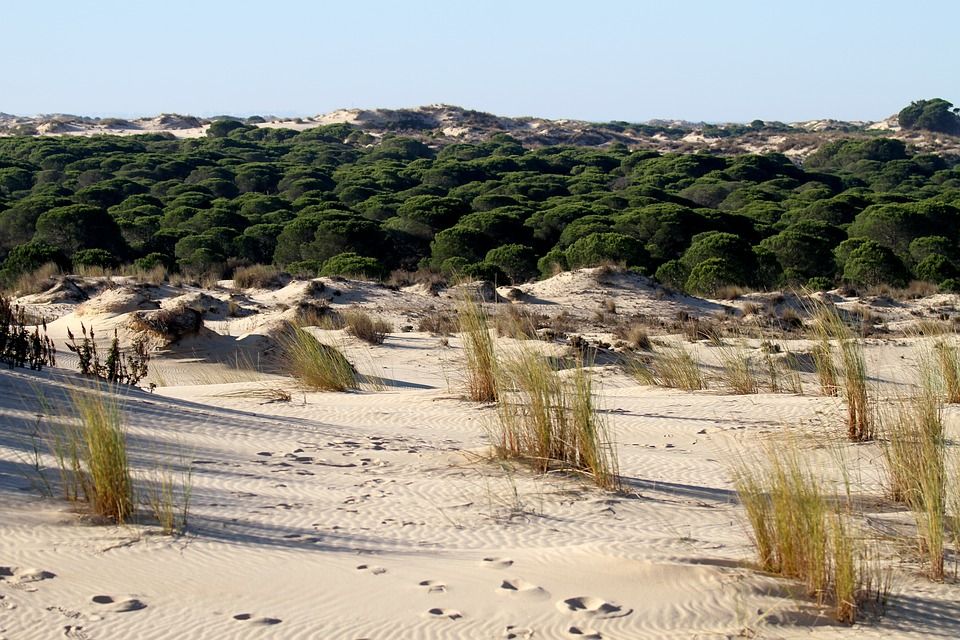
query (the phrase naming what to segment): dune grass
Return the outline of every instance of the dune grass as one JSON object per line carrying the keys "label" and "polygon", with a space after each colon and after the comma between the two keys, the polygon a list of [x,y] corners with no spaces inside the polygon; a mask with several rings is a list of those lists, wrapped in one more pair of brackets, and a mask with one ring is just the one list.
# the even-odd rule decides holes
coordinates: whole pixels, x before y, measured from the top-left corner
{"label": "dune grass", "polygon": [[734,470],[734,486],[745,509],[760,567],[764,570],[801,581],[808,595],[822,604],[833,605],[836,620],[848,623],[855,622],[868,602],[883,605],[889,586],[878,563],[873,562],[842,501],[826,494],[821,480],[802,459],[795,444],[768,448],[765,456],[752,460],[741,460]]}
{"label": "dune grass", "polygon": [[342,316],[347,332],[368,344],[377,345],[383,344],[387,336],[393,329],[392,325],[380,318],[375,318],[365,311],[358,309],[350,309],[342,313]]}
{"label": "dune grass", "polygon": [[460,332],[463,343],[466,369],[465,374],[465,383],[467,395],[471,400],[479,402],[492,402],[497,399],[498,385],[497,386],[498,365],[487,315],[478,301],[465,294],[456,303]]}
{"label": "dune grass", "polygon": [[949,404],[960,403],[960,355],[956,346],[943,339],[935,343],[934,348],[937,366],[942,379],[945,402]]}
{"label": "dune grass", "polygon": [[593,381],[582,360],[578,360],[565,377],[551,367],[549,361],[532,349],[523,349],[502,362],[498,370],[498,429],[494,436],[496,452],[502,457],[521,459],[542,473],[556,469],[583,473],[604,489],[617,489],[620,485],[616,453],[610,440],[608,426],[594,406]]}
{"label": "dune grass", "polygon": [[283,362],[287,372],[309,388],[320,391],[331,391],[340,392],[360,388],[360,378],[354,368],[343,354],[336,347],[322,343],[311,334],[299,326],[289,325],[281,334],[279,340],[283,356]]}
{"label": "dune grass", "polygon": [[166,467],[155,469],[149,480],[150,484],[144,492],[146,506],[151,510],[164,535],[177,535],[186,530],[188,524],[190,503],[192,492],[192,470],[188,467],[177,475],[172,469]]}
{"label": "dune grass", "polygon": [[86,388],[70,391],[71,419],[69,423],[56,425],[48,436],[50,447],[58,465],[65,498],[73,502],[88,502],[94,513],[111,519],[118,524],[124,524],[134,512],[133,485],[126,445],[126,432],[120,400],[110,389],[92,385]]}
{"label": "dune grass", "polygon": [[749,354],[744,345],[741,343],[733,345],[725,345],[720,347],[719,356],[721,367],[721,382],[731,393],[739,395],[758,394],[760,386],[757,372],[750,359]]}
{"label": "dune grass", "polygon": [[929,577],[935,580],[943,579],[944,572],[944,548],[947,526],[947,467],[943,417],[943,403],[932,354],[921,355],[919,372],[920,382],[918,394],[900,401],[894,414],[886,420],[883,448],[883,453],[891,498],[907,505],[913,513],[917,528],[917,546]]}
{"label": "dune grass", "polygon": [[[863,342],[847,327],[836,308],[825,304],[818,304],[814,314],[814,330],[818,343],[813,355],[824,395],[837,395],[831,390],[837,386],[842,390],[847,410],[847,437],[855,442],[865,442],[874,439],[873,419],[867,384],[867,376]],[[834,350],[833,341],[838,342],[838,350]]]}
{"label": "dune grass", "polygon": [[627,372],[643,384],[674,388],[691,391],[705,389],[706,381],[696,357],[681,347],[670,347],[660,349],[649,356],[639,356],[628,360]]}

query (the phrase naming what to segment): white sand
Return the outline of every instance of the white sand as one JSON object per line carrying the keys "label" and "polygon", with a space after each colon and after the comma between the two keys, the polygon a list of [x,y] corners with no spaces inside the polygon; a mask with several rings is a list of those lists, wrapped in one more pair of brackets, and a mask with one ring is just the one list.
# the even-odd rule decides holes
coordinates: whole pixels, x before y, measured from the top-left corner
{"label": "white sand", "polygon": [[[250,380],[209,385],[232,370],[219,356],[243,342],[240,324],[251,334],[283,311],[270,306],[300,296],[295,285],[281,292],[247,292],[256,316],[208,321],[221,333],[173,347],[152,364],[163,383],[153,394],[131,389],[125,399],[133,464],[139,474],[183,459],[194,471],[189,533],[177,539],[159,535],[155,527],[93,524],[62,500],[40,497],[32,464],[39,395],[62,405],[64,386],[78,380],[65,370],[0,372],[0,638],[520,638],[957,637],[960,633],[960,588],[923,580],[908,553],[896,571],[895,596],[886,617],[850,628],[831,623],[830,613],[790,593],[790,583],[749,569],[753,554],[742,511],[732,492],[729,470],[737,455],[786,430],[830,437],[841,429],[838,400],[815,396],[813,378],[804,379],[811,395],[728,395],[720,391],[690,393],[640,386],[613,368],[597,368],[602,405],[616,435],[625,491],[607,494],[575,479],[505,468],[486,459],[486,430],[494,421],[494,409],[459,400],[460,341],[415,332],[391,334],[384,346],[364,347],[343,336],[360,368],[388,380],[384,391],[332,394],[303,392],[290,379],[242,371]],[[605,297],[615,296],[619,308],[671,315],[680,306],[705,312],[718,304],[692,299],[661,300],[642,286],[606,287],[581,274],[526,287],[552,315],[561,309],[588,316]],[[366,305],[401,323],[445,301],[357,283],[335,283],[344,301]],[[903,381],[913,349],[889,341],[869,347],[870,368],[885,382]],[[868,486],[878,486],[879,448],[847,445],[844,456]],[[78,320],[121,326],[129,305],[108,312],[89,302],[83,316],[67,315],[50,325],[57,336]],[[293,394],[292,402],[269,403],[237,392],[282,386]],[[879,527],[905,522],[904,515],[867,507]],[[811,450],[822,458],[826,476],[834,475],[828,454]],[[958,410],[950,408],[946,419],[953,429]],[[697,347],[709,362],[710,347]]]}

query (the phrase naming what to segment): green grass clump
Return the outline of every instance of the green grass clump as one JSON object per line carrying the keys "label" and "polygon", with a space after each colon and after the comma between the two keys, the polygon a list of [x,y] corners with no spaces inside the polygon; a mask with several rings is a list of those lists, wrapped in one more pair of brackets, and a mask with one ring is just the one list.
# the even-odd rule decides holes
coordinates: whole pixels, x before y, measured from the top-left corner
{"label": "green grass clump", "polygon": [[284,365],[289,373],[311,389],[322,391],[345,391],[360,388],[360,379],[356,371],[344,355],[335,347],[323,343],[301,327],[290,325],[281,334],[279,340],[282,351]]}

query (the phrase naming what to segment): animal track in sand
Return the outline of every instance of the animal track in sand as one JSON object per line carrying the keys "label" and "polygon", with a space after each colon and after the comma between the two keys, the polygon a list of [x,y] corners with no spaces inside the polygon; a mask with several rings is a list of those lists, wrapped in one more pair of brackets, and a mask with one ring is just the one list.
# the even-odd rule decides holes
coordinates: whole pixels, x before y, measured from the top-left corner
{"label": "animal track in sand", "polygon": [[501,584],[497,589],[497,593],[517,596],[534,599],[544,599],[550,596],[549,592],[537,585],[520,578],[509,580],[503,580]]}
{"label": "animal track in sand", "polygon": [[426,587],[428,593],[441,593],[446,592],[447,588],[446,584],[440,581],[434,580],[424,580],[419,583],[419,586]]}
{"label": "animal track in sand", "polygon": [[27,585],[56,577],[56,574],[43,570],[24,568],[9,566],[0,566],[0,582],[5,582],[9,584],[14,588],[24,591],[33,592],[37,591],[36,587],[25,586]]}
{"label": "animal track in sand", "polygon": [[451,620],[457,620],[463,617],[463,614],[459,611],[453,609],[437,608],[432,608],[427,611],[427,615],[432,618],[447,618]]}
{"label": "animal track in sand", "polygon": [[254,615],[250,613],[241,613],[233,615],[233,619],[235,620],[247,622],[258,625],[269,626],[279,624],[283,621],[279,618],[269,617],[254,617]]}
{"label": "animal track in sand", "polygon": [[117,613],[130,612],[145,609],[147,605],[139,599],[131,598],[116,599],[108,595],[95,595],[90,599],[96,604],[104,606],[108,610]]}
{"label": "animal track in sand", "polygon": [[372,565],[362,564],[355,567],[359,571],[368,571],[374,575],[379,575],[387,573],[387,569],[383,567]]}
{"label": "animal track in sand", "polygon": [[506,569],[513,565],[514,561],[508,558],[492,557],[484,557],[481,562],[482,566],[484,566],[495,569]]}
{"label": "animal track in sand", "polygon": [[557,602],[557,608],[564,612],[585,614],[600,619],[622,617],[631,614],[633,609],[627,609],[620,605],[596,597],[588,596],[581,596],[567,599]]}
{"label": "animal track in sand", "polygon": [[84,632],[82,626],[76,625],[66,625],[63,627],[64,631],[64,636],[73,640],[89,640],[89,635]]}
{"label": "animal track in sand", "polygon": [[572,626],[567,631],[568,634],[584,640],[602,640],[603,636],[600,632],[588,627]]}
{"label": "animal track in sand", "polygon": [[526,627],[518,627],[514,625],[508,625],[505,630],[503,637],[506,640],[530,640],[534,635],[534,630]]}

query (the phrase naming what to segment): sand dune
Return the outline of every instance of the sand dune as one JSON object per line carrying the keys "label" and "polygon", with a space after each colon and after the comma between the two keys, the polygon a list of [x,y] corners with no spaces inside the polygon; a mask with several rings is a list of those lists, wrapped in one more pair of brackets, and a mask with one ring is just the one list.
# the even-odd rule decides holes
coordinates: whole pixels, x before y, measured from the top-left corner
{"label": "sand dune", "polygon": [[[789,582],[753,570],[749,533],[729,479],[735,456],[781,433],[827,434],[842,420],[839,400],[813,395],[813,377],[803,373],[810,395],[768,394],[737,396],[714,390],[690,393],[639,385],[615,366],[596,367],[601,406],[616,435],[624,491],[605,493],[576,478],[503,467],[485,456],[495,409],[460,399],[460,340],[416,332],[394,332],[381,346],[367,346],[334,331],[360,368],[387,381],[383,390],[336,394],[304,391],[288,378],[254,370],[246,380],[223,381],[234,368],[222,355],[265,326],[304,291],[301,284],[276,292],[246,292],[258,315],[209,321],[211,336],[166,347],[153,363],[154,392],[130,388],[124,397],[133,467],[141,474],[171,461],[192,468],[191,520],[186,536],[169,538],[148,523],[121,527],[95,523],[61,500],[41,497],[33,464],[37,425],[56,418],[38,402],[59,406],[78,377],[66,369],[0,373],[0,638],[513,638],[956,637],[960,632],[957,586],[927,582],[907,558],[898,567],[894,598],[886,617],[849,627],[832,623],[829,614],[791,590]],[[587,273],[525,287],[534,307],[568,311],[589,326],[595,300],[616,295],[618,308],[670,315],[682,309],[706,315],[724,303],[687,299],[662,300],[642,283],[603,285]],[[337,306],[362,305],[404,324],[446,299],[418,297],[361,283],[340,282]],[[903,384],[913,350],[903,341],[886,340],[868,345],[870,369],[889,385]],[[57,337],[81,318],[99,327],[122,326],[132,306],[87,304],[50,324]],[[881,487],[876,446],[842,445],[845,459],[867,486]],[[828,482],[839,482],[838,468],[829,452],[811,448]],[[905,518],[878,504],[866,513],[881,526],[895,526]],[[254,392],[275,385],[290,391],[291,402],[269,402]],[[958,409],[948,408],[947,423],[954,434]],[[709,363],[711,346],[697,345]]]}

